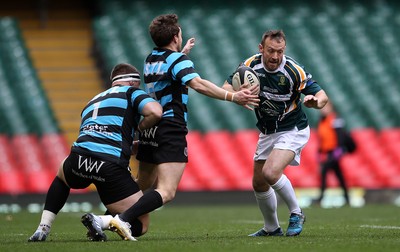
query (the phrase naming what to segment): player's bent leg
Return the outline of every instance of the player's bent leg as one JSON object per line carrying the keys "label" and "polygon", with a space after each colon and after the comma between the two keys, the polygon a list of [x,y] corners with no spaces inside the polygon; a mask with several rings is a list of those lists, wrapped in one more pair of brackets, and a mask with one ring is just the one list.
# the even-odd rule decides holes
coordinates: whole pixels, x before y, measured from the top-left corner
{"label": "player's bent leg", "polygon": [[144,191],[153,187],[157,178],[157,166],[158,165],[141,161],[140,160],[137,178],[137,182],[141,190]]}
{"label": "player's bent leg", "polygon": [[175,162],[171,162],[169,163],[163,163],[158,165],[157,170],[158,178],[156,191],[158,191],[161,196],[163,200],[163,205],[174,199],[177,189],[179,183],[183,174],[186,164],[187,163]]}
{"label": "player's bent leg", "polygon": [[[110,213],[114,215],[119,214],[127,210],[128,209],[138,201],[143,195],[142,191],[140,191],[124,199],[111,204],[106,205],[106,207],[109,211]],[[145,214],[140,216],[132,221],[129,221],[132,226],[131,228],[132,232],[133,237],[138,237],[146,233],[148,229],[150,220],[149,218],[149,214]],[[105,226],[109,227],[110,223],[110,220],[102,218]],[[102,217],[104,216],[99,216]]]}

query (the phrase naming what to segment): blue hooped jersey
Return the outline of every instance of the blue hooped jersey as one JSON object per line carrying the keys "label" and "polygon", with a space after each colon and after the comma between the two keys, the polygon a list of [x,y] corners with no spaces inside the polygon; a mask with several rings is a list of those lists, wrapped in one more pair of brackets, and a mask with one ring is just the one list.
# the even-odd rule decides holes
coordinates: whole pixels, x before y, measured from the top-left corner
{"label": "blue hooped jersey", "polygon": [[194,78],[199,76],[195,71],[193,62],[185,54],[165,49],[155,48],[154,49],[151,54],[146,58],[143,70],[145,87],[148,94],[162,105],[163,109],[163,120],[170,120],[179,124],[186,125],[187,121],[188,88],[187,83]]}
{"label": "blue hooped jersey", "polygon": [[79,153],[97,157],[97,158],[115,163],[125,167],[129,165],[132,143],[135,131],[140,119],[143,107],[149,102],[155,101],[142,90],[134,87],[126,86],[115,86],[95,96],[84,108],[81,114],[81,124],[78,139],[73,144],[72,151]]}
{"label": "blue hooped jersey", "polygon": [[[250,67],[255,70],[260,80],[260,92],[259,96],[260,100],[259,107],[254,110],[257,118],[257,126],[261,132],[268,134],[283,131],[290,130],[294,128],[303,129],[308,126],[307,116],[302,109],[301,100],[301,94],[309,95],[308,94],[314,95],[322,89],[312,78],[311,74],[307,73],[303,67],[299,65],[296,61],[284,54],[282,62],[278,69],[272,72],[265,69],[262,60],[262,54],[259,53],[245,60],[241,65],[245,65]],[[227,81],[232,84],[232,74]]]}

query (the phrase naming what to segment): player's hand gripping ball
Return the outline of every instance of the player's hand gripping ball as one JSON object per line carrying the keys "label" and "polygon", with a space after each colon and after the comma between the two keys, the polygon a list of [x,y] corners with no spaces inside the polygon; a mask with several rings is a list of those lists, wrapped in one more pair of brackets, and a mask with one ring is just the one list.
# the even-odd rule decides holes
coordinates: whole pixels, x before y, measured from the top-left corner
{"label": "player's hand gripping ball", "polygon": [[239,91],[242,85],[248,85],[248,87],[255,85],[260,85],[260,81],[257,74],[256,73],[252,68],[245,66],[240,66],[235,72],[233,75],[232,80],[232,86],[235,91]]}

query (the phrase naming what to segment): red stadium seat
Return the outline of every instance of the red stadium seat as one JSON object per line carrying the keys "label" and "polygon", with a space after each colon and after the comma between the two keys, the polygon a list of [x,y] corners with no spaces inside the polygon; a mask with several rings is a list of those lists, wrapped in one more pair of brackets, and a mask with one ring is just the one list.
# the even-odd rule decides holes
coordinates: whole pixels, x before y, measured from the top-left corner
{"label": "red stadium seat", "polygon": [[0,135],[0,154],[1,152],[0,159],[0,170],[8,170],[10,166],[11,167],[13,168],[15,165],[15,158],[12,149],[13,149],[7,136],[3,135]]}
{"label": "red stadium seat", "polygon": [[310,138],[304,149],[302,150],[301,157],[301,161],[300,166],[304,169],[311,174],[317,174],[319,173],[318,154],[318,141],[317,136],[315,130],[311,130],[311,133]]}
{"label": "red stadium seat", "polygon": [[[189,155],[189,162],[179,187],[179,190],[252,190],[251,183],[253,158],[259,134],[257,130],[243,130],[233,133],[227,131],[209,132],[203,135],[199,132],[192,132],[188,133]],[[399,188],[400,166],[398,151],[400,147],[400,129],[386,129],[378,132],[374,129],[353,129],[352,134],[357,144],[358,148],[355,153],[345,155],[341,162],[344,175],[349,187],[363,187],[368,189],[391,188]],[[318,145],[315,133],[312,129],[310,140],[302,152],[301,163],[299,167],[288,168],[285,172],[291,180],[294,187],[318,187],[320,182],[319,166],[317,160],[317,151]],[[335,187],[339,185],[337,180],[331,173],[328,177],[328,186]]]}
{"label": "red stadium seat", "polygon": [[380,136],[383,141],[385,141],[385,143],[395,142],[399,142],[400,140],[400,128],[385,128],[387,129],[382,129],[380,132]]}
{"label": "red stadium seat", "polygon": [[387,155],[391,156],[393,159],[398,165],[399,173],[400,171],[400,157],[399,153],[400,147],[400,128],[392,128],[388,129],[382,129],[379,135],[382,147],[384,147],[386,151]]}
{"label": "red stadium seat", "polygon": [[25,183],[24,178],[24,174],[13,167],[8,167],[3,164],[1,164],[2,168],[0,171],[0,193],[5,194],[10,194],[12,195],[25,193],[26,191]]}
{"label": "red stadium seat", "polygon": [[25,183],[23,174],[18,168],[16,164],[14,155],[13,154],[11,145],[8,137],[4,135],[0,135],[0,154],[1,152],[0,159],[0,193],[15,194],[19,194],[25,192]]}
{"label": "red stadium seat", "polygon": [[345,155],[341,160],[341,168],[344,176],[349,187],[356,187],[360,186],[357,181],[359,176],[369,176],[373,175],[369,172],[370,168],[360,159],[359,155],[355,155],[353,154],[351,155]]}
{"label": "red stadium seat", "polygon": [[233,133],[232,135],[232,139],[234,147],[237,151],[237,152],[241,153],[242,159],[245,165],[249,167],[253,167],[253,158],[258,140],[259,132],[258,130],[254,130],[250,129],[251,130],[241,130]]}
{"label": "red stadium seat", "polygon": [[305,169],[301,166],[288,166],[285,170],[285,175],[289,178],[291,182],[293,187],[298,187],[302,188],[311,187],[318,187],[319,185],[319,174],[313,172],[311,173]]}
{"label": "red stadium seat", "polygon": [[18,161],[17,165],[24,174],[25,179],[27,188],[28,191],[34,193],[41,193],[46,192],[49,186],[55,175],[54,169],[51,173],[48,172],[44,154],[40,145],[38,138],[34,135],[17,135],[12,137],[11,144],[12,142],[12,147],[15,151],[16,157]]}
{"label": "red stadium seat", "polygon": [[49,187],[53,180],[56,174],[52,173],[47,172],[49,171],[43,170],[35,170],[37,171],[25,172],[27,187],[27,192],[32,193],[47,193]]}
{"label": "red stadium seat", "polygon": [[200,191],[205,190],[204,186],[201,182],[199,178],[192,171],[191,165],[188,165],[186,168],[181,180],[178,186],[178,190],[183,191]]}
{"label": "red stadium seat", "polygon": [[200,148],[193,145],[198,145],[201,137],[201,133],[194,131],[190,132],[187,137],[188,144],[188,148],[189,160],[187,167],[186,167],[181,180],[178,186],[178,190],[183,191],[198,191],[205,190],[204,185],[203,185],[201,180],[193,171],[193,162],[191,162],[191,156],[196,154],[192,152],[192,149],[198,149]]}
{"label": "red stadium seat", "polygon": [[238,190],[248,190],[252,188],[252,165],[248,166],[243,158],[244,157],[236,147],[232,140],[233,137],[231,133],[227,131],[215,131],[213,132],[209,132],[204,135],[204,141],[209,158],[213,159],[217,165],[215,168],[219,169],[222,173],[229,181],[231,184],[230,188]]}
{"label": "red stadium seat", "polygon": [[46,164],[44,155],[38,139],[35,135],[17,135],[12,138],[11,142],[13,147],[15,151],[16,157],[22,170],[29,172],[33,170],[41,170],[46,169]]}
{"label": "red stadium seat", "polygon": [[[190,132],[187,137],[188,147],[189,161],[186,168],[186,172],[193,174],[200,182],[203,190],[229,190],[231,187],[231,185],[225,176],[218,167],[218,165],[215,161],[209,154],[206,150],[207,150],[208,146],[204,143],[202,134],[198,132]],[[183,186],[189,182],[185,181],[181,182]],[[181,179],[186,179],[186,176]]]}
{"label": "red stadium seat", "polygon": [[388,178],[387,179],[385,183],[385,185],[389,188],[395,189],[399,189],[400,187],[400,174],[397,173],[396,175],[393,175]]}
{"label": "red stadium seat", "polygon": [[48,167],[51,171],[57,171],[62,161],[66,158],[69,153],[69,147],[66,140],[63,135],[55,133],[53,134],[47,134],[43,135],[40,139],[40,143],[42,147],[44,156],[47,161]]}
{"label": "red stadium seat", "polygon": [[353,131],[353,135],[357,142],[357,153],[368,165],[370,169],[369,173],[373,174],[375,179],[375,187],[387,187],[386,182],[391,175],[396,175],[399,169],[400,169],[397,161],[395,157],[393,157],[397,155],[390,155],[387,149],[387,144],[383,142],[381,137],[376,130],[372,129],[365,129],[361,130]]}
{"label": "red stadium seat", "polygon": [[378,135],[375,129],[356,129],[358,130],[353,130],[351,133],[353,137],[357,144],[357,152],[363,154],[367,154],[372,151],[371,147],[374,146],[379,145],[379,142]]}

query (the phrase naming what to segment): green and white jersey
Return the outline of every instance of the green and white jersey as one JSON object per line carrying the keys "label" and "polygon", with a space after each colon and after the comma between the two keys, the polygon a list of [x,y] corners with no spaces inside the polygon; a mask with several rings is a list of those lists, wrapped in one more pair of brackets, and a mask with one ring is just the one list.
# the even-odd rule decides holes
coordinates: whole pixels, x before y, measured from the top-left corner
{"label": "green and white jersey", "polygon": [[[251,67],[257,74],[260,80],[260,92],[259,96],[260,100],[259,107],[255,109],[255,113],[258,120],[256,125],[260,131],[266,134],[290,130],[296,127],[300,130],[308,127],[308,120],[306,115],[302,109],[301,100],[301,94],[308,95],[308,94],[315,95],[322,88],[312,79],[312,75],[306,72],[304,68],[291,58],[285,55],[280,66],[274,71],[268,71],[264,66],[262,62],[262,54],[256,54],[242,62],[241,65],[245,65]],[[228,83],[232,83],[232,75],[227,79]]]}

